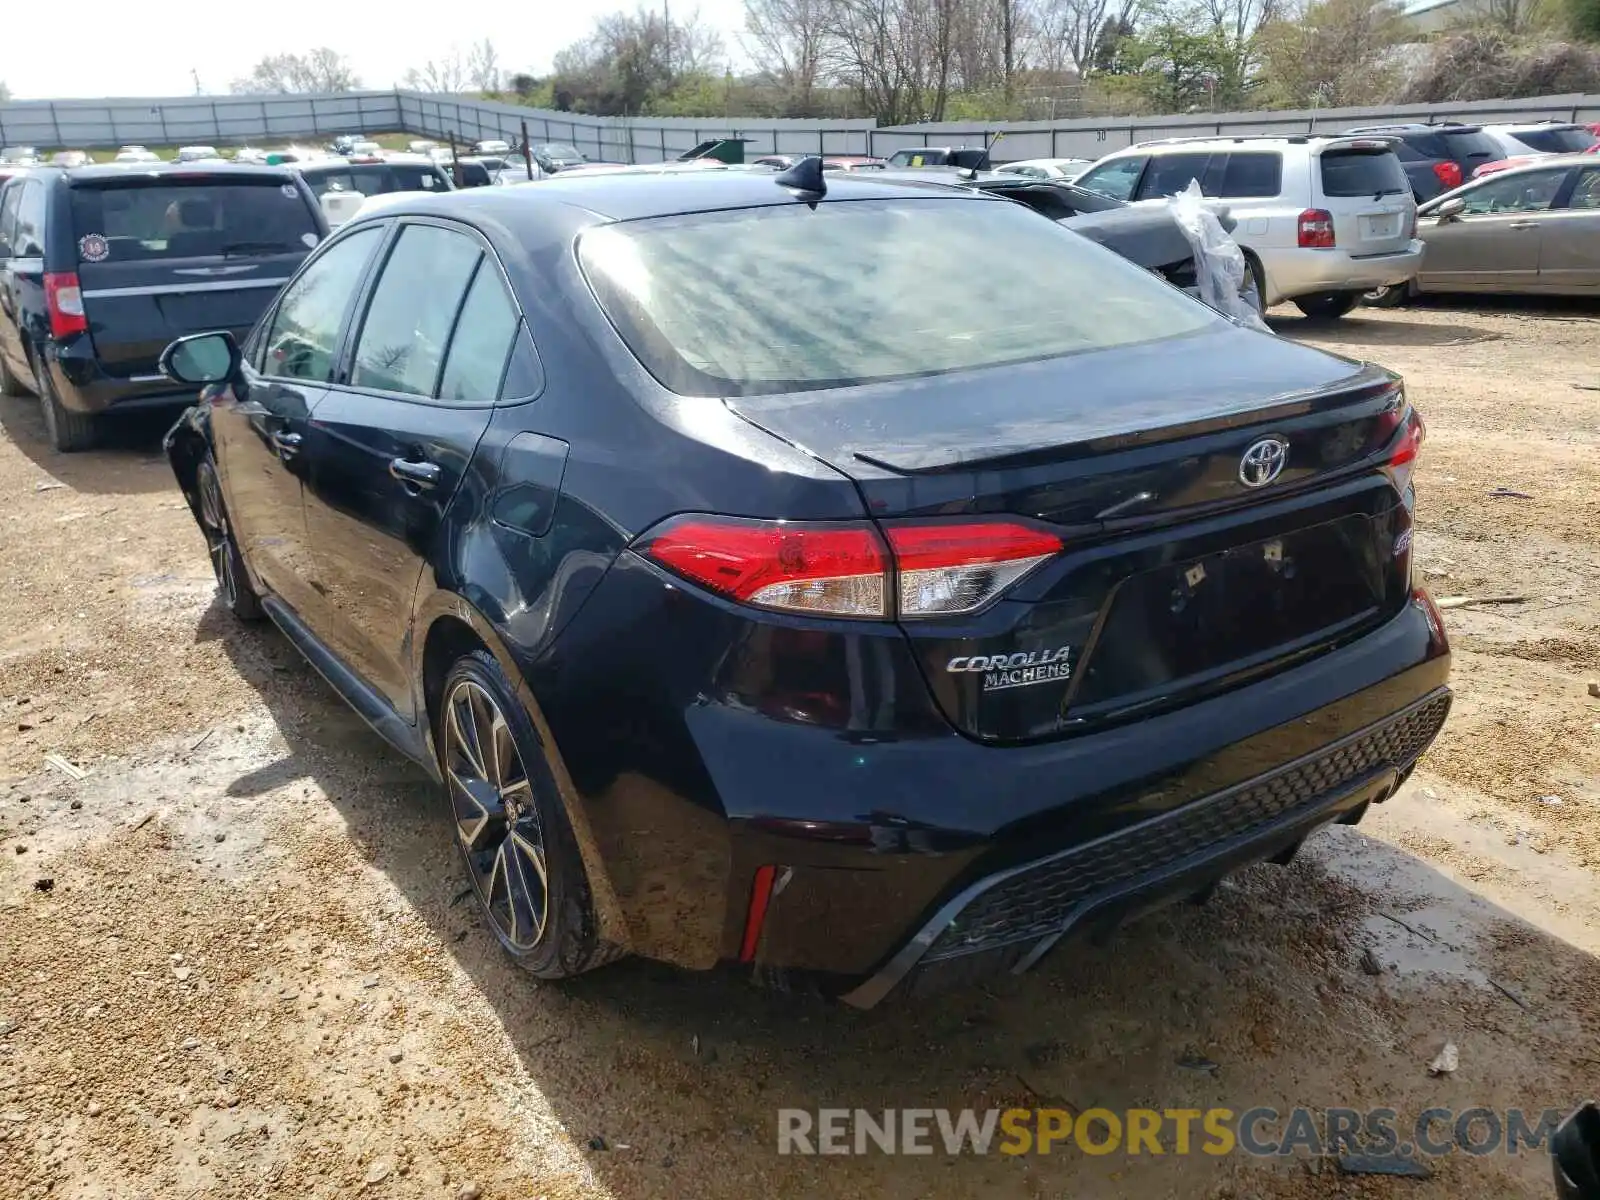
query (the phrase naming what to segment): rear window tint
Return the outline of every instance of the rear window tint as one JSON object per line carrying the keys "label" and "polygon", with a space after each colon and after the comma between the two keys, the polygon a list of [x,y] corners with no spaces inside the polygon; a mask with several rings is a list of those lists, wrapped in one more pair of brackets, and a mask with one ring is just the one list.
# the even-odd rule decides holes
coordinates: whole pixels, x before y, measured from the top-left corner
{"label": "rear window tint", "polygon": [[[1219,319],[1214,312],[1102,248],[1016,205],[979,200],[905,199],[702,213],[592,228],[579,241],[580,263],[603,308],[630,349],[663,385],[680,394],[730,396],[832,388],[1050,358],[1191,334]],[[927,270],[927,247],[938,246],[942,263],[983,262],[983,271]],[[915,392],[907,390],[896,402],[915,403]]]}
{"label": "rear window tint", "polygon": [[1397,157],[1390,151],[1330,150],[1320,156],[1320,169],[1323,195],[1330,197],[1372,196],[1403,193],[1410,191],[1408,179]]}
{"label": "rear window tint", "polygon": [[1443,156],[1459,160],[1468,159],[1496,160],[1503,156],[1498,143],[1480,130],[1454,132],[1447,130],[1439,134],[1446,150]]}
{"label": "rear window tint", "polygon": [[1519,141],[1537,151],[1544,153],[1564,153],[1585,151],[1596,142],[1595,136],[1587,131],[1579,128],[1552,128],[1554,129],[1522,131],[1511,135]]}
{"label": "rear window tint", "polygon": [[1220,196],[1224,198],[1261,198],[1277,196],[1281,189],[1282,159],[1278,153],[1234,153],[1228,156]]}
{"label": "rear window tint", "polygon": [[292,184],[269,178],[247,182],[118,180],[91,186],[80,184],[72,189],[73,235],[83,262],[143,261],[228,254],[244,255],[303,251],[316,244],[319,236],[313,212],[299,189]]}

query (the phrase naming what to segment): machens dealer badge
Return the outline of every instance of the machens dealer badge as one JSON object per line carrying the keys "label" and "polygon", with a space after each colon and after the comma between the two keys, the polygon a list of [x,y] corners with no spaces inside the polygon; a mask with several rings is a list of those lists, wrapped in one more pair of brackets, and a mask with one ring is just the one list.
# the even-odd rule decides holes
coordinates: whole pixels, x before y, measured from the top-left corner
{"label": "machens dealer badge", "polygon": [[1070,647],[1063,646],[1056,649],[987,656],[965,656],[952,658],[947,665],[947,673],[982,673],[981,691],[988,692],[1069,680],[1071,674]]}

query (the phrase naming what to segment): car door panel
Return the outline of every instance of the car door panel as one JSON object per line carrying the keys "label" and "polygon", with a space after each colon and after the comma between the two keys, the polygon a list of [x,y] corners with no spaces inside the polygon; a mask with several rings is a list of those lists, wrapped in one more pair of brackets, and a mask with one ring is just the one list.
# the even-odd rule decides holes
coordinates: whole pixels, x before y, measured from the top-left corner
{"label": "car door panel", "polygon": [[24,183],[19,181],[8,186],[0,185],[0,356],[14,375],[25,379],[28,373],[22,355],[18,299],[19,291],[14,263],[14,250],[12,244],[16,228],[16,216]]}
{"label": "car door panel", "polygon": [[1426,251],[1418,283],[1425,290],[1519,291],[1537,285],[1544,227],[1548,224],[1551,207],[1569,174],[1564,169],[1520,172],[1487,178],[1461,194],[1467,206],[1460,216],[1446,221],[1423,216]]}
{"label": "car door panel", "polygon": [[333,241],[306,263],[269,315],[241,370],[241,381],[223,391],[211,414],[212,437],[230,517],[244,560],[263,586],[301,614],[316,608],[315,563],[308,543],[302,495],[307,463],[304,453],[313,414],[323,400],[350,320],[350,311],[382,238],[382,229],[370,226]]}
{"label": "car door panel", "polygon": [[505,290],[483,241],[459,226],[421,219],[402,222],[367,298],[365,311],[333,386],[318,411],[308,437],[307,522],[316,560],[317,608],[309,620],[332,650],[407,721],[414,721],[411,627],[413,603],[424,572],[446,558],[440,546],[446,515],[492,415],[510,347],[510,329],[489,374],[465,372],[448,360],[459,336],[464,358],[488,323],[469,310],[480,269],[489,286]]}
{"label": "car door panel", "polygon": [[1538,283],[1541,290],[1584,292],[1600,288],[1600,166],[1580,170],[1562,205],[1545,214]]}

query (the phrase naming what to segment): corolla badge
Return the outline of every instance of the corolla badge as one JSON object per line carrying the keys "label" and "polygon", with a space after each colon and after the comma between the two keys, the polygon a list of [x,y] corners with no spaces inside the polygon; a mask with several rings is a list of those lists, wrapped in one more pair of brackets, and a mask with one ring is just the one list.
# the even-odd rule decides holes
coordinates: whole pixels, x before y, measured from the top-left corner
{"label": "corolla badge", "polygon": [[1252,444],[1245,452],[1241,459],[1238,474],[1241,483],[1250,488],[1264,487],[1278,478],[1286,464],[1289,447],[1288,443],[1281,438],[1273,436],[1260,439]]}
{"label": "corolla badge", "polygon": [[985,656],[963,656],[950,659],[946,668],[949,673],[983,673],[981,690],[985,692],[1069,680],[1071,673],[1070,659],[1071,647],[1063,646],[1056,649]]}

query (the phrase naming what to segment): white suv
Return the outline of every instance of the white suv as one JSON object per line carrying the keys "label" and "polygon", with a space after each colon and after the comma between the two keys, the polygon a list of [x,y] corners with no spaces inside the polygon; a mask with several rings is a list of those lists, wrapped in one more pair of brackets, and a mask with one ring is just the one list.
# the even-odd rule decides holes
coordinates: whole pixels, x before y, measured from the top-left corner
{"label": "white suv", "polygon": [[1349,311],[1366,291],[1412,280],[1421,265],[1424,246],[1416,237],[1416,202],[1390,138],[1308,136],[1167,139],[1139,144],[1101,159],[1074,183],[1124,202],[1156,201],[1176,194],[1198,179],[1203,193],[1222,202],[1237,223],[1232,236],[1246,252],[1264,307],[1290,299],[1309,317],[1337,318]]}

